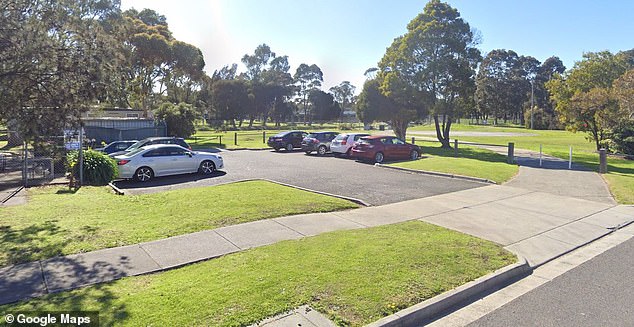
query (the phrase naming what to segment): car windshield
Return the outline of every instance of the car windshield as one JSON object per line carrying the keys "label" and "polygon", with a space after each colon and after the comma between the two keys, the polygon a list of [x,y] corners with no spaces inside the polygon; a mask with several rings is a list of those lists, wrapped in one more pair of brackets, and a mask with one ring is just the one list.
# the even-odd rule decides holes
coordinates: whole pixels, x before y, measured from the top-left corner
{"label": "car windshield", "polygon": [[127,151],[130,151],[138,149],[143,145],[144,141],[139,141],[133,144],[129,147],[125,150]]}

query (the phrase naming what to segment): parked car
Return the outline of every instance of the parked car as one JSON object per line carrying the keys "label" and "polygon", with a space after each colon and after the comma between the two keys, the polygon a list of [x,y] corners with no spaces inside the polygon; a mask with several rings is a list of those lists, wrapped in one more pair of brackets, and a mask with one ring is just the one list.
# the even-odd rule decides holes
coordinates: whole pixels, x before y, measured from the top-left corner
{"label": "parked car", "polygon": [[352,149],[352,157],[366,161],[373,161],[377,163],[381,163],[386,159],[404,159],[408,158],[412,160],[419,158],[421,152],[420,147],[406,142],[394,136],[365,136],[367,137],[362,137]]}
{"label": "parked car", "polygon": [[279,151],[281,149],[285,149],[290,152],[295,148],[300,148],[303,138],[309,134],[303,131],[284,131],[286,132],[281,132],[273,136],[269,137],[267,144],[270,148],[271,146],[275,151]]}
{"label": "parked car", "polygon": [[357,133],[349,133],[347,134],[340,134],[331,142],[330,147],[331,152],[336,156],[340,156],[344,155],[349,156],[351,155],[351,149],[361,137],[369,136],[371,134]]}
{"label": "parked car", "polygon": [[207,175],[212,173],[218,169],[224,169],[223,158],[217,154],[193,151],[178,145],[160,144],[155,144],[138,148],[125,154],[114,157],[117,163],[119,170],[119,178],[128,179],[134,179],[140,182],[147,182],[155,177],[196,172]]}
{"label": "parked car", "polygon": [[114,157],[114,156],[121,155],[126,153],[148,145],[159,144],[173,144],[178,145],[191,150],[191,146],[188,145],[183,138],[175,137],[150,137],[137,142],[132,145],[125,150],[116,152],[109,154],[109,156]]}
{"label": "parked car", "polygon": [[318,155],[323,155],[330,151],[330,147],[331,141],[339,134],[336,132],[332,132],[327,131],[323,132],[316,132],[308,134],[302,141],[301,144],[302,149],[306,154],[310,154],[311,152],[316,151]]}
{"label": "parked car", "polygon": [[123,151],[125,150],[137,142],[139,142],[136,140],[128,140],[124,141],[115,141],[108,144],[104,147],[100,148],[97,148],[94,150],[102,152],[106,154],[110,154],[116,152]]}

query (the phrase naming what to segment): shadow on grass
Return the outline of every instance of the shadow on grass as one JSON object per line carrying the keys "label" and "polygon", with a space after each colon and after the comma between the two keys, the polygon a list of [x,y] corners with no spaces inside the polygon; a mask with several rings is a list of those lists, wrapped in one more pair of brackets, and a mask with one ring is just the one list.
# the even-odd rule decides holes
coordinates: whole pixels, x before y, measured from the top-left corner
{"label": "shadow on grass", "polygon": [[[466,147],[459,147],[458,152],[458,158],[465,158],[489,162],[494,162],[507,163],[507,157],[503,155],[488,150]],[[455,150],[437,147],[425,146],[421,146],[422,154],[429,154],[440,157],[450,157],[455,158]]]}
{"label": "shadow on grass", "polygon": [[5,260],[8,264],[14,264],[34,261],[44,257],[54,257],[62,254],[62,250],[69,241],[67,238],[61,236],[68,232],[59,228],[56,220],[45,221],[45,222],[28,226],[24,228],[17,228],[5,225],[0,225],[0,252],[4,254]]}

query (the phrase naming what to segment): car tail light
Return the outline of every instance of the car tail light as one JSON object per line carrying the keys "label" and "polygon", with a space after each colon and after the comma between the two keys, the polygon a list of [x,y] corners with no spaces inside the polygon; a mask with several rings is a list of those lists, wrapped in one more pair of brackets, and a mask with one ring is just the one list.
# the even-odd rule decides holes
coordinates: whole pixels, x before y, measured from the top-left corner
{"label": "car tail light", "polygon": [[312,143],[319,143],[319,140],[318,139],[314,139],[313,138]]}
{"label": "car tail light", "polygon": [[341,141],[342,146],[343,145],[346,145],[347,143],[347,139],[346,141],[345,139]]}
{"label": "car tail light", "polygon": [[191,152],[192,151],[192,147],[190,146],[188,146],[188,148]]}
{"label": "car tail light", "polygon": [[119,160],[117,163],[117,165],[123,165],[127,164],[130,160],[125,160],[126,159],[122,160]]}

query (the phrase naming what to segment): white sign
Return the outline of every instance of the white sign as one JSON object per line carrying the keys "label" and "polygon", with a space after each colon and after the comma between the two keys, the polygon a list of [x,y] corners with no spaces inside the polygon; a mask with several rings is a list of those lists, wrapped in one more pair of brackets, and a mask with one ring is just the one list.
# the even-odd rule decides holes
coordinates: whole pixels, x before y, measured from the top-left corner
{"label": "white sign", "polygon": [[68,142],[64,144],[66,145],[65,146],[66,150],[79,150],[80,146],[80,143],[78,142]]}

